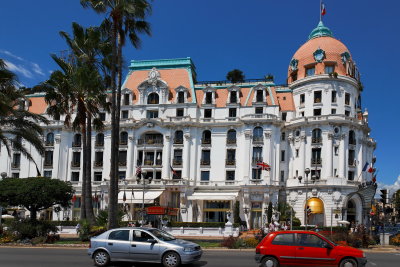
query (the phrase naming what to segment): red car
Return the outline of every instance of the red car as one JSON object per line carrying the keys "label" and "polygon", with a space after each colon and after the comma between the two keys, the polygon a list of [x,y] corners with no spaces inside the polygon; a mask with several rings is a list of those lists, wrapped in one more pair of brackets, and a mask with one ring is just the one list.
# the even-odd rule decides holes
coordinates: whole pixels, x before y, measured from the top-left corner
{"label": "red car", "polygon": [[269,234],[260,242],[256,248],[255,260],[263,267],[292,266],[328,266],[351,267],[361,267],[366,265],[367,260],[363,251],[355,248],[337,245],[323,236],[313,231],[277,231]]}

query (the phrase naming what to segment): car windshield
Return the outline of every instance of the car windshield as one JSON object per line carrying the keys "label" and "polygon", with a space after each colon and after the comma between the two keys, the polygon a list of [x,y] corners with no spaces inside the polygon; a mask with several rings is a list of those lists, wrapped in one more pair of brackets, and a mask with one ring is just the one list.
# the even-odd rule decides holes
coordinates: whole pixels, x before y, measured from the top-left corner
{"label": "car windshield", "polygon": [[160,240],[164,241],[168,241],[175,240],[176,238],[170,234],[164,231],[156,229],[153,229],[148,231],[154,235],[154,236]]}
{"label": "car windshield", "polygon": [[338,246],[338,244],[337,244],[327,237],[325,237],[327,236],[322,234],[318,233],[322,236],[332,244],[335,246]]}

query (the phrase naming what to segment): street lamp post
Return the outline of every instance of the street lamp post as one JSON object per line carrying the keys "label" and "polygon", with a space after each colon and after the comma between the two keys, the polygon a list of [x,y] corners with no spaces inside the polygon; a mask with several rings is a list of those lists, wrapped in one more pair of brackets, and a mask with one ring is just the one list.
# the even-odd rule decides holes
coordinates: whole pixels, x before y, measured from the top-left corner
{"label": "street lamp post", "polygon": [[[307,206],[308,202],[307,204],[308,198],[308,176],[310,172],[310,169],[308,168],[306,168],[304,172],[305,172],[306,176],[305,183],[306,195],[305,199],[306,199],[304,210],[304,215],[305,221],[304,219],[305,225],[305,230],[307,230],[308,220],[307,210],[308,204]],[[300,181],[301,183],[301,180]]]}
{"label": "street lamp post", "polygon": [[143,171],[141,172],[142,180],[140,176],[137,177],[137,181],[138,183],[142,183],[143,187],[142,189],[143,191],[142,203],[141,218],[141,223],[142,227],[144,223],[144,214],[145,210],[144,205],[144,199],[145,193],[146,179],[148,182],[146,183],[150,184],[153,178],[152,177],[148,178],[146,178],[147,174],[147,171]]}

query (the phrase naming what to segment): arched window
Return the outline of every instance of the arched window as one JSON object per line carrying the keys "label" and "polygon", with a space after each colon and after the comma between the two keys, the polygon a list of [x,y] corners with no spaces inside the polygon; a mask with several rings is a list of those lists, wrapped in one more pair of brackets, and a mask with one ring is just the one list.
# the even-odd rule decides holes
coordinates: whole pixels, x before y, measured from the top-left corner
{"label": "arched window", "polygon": [[120,137],[119,144],[122,145],[127,145],[128,143],[128,133],[124,131],[120,133]]}
{"label": "arched window", "polygon": [[202,144],[211,144],[211,132],[209,130],[205,130],[204,132],[203,130],[202,137]]}
{"label": "arched window", "polygon": [[174,144],[183,144],[183,131],[179,130],[175,132],[174,140]]}
{"label": "arched window", "polygon": [[315,129],[313,129],[312,134],[312,143],[322,143],[322,133],[321,129],[317,128]]}
{"label": "arched window", "polygon": [[75,147],[81,147],[81,134],[76,134],[75,133],[73,142],[72,146]]}
{"label": "arched window", "polygon": [[95,146],[103,146],[104,144],[104,134],[102,133],[98,133],[96,136]]}
{"label": "arched window", "polygon": [[148,95],[148,99],[147,104],[159,104],[159,97],[157,93],[152,93]]}
{"label": "arched window", "polygon": [[350,130],[349,133],[349,144],[352,145],[356,145],[356,143],[355,132],[352,130]]}
{"label": "arched window", "polygon": [[54,143],[54,134],[51,132],[47,134],[46,137],[46,145],[53,145]]}
{"label": "arched window", "polygon": [[236,144],[236,131],[232,129],[228,131],[227,134],[227,144]]}
{"label": "arched window", "polygon": [[253,142],[263,142],[263,128],[261,127],[255,127],[253,131]]}
{"label": "arched window", "polygon": [[184,92],[178,92],[177,101],[179,103],[185,103],[184,94]]}

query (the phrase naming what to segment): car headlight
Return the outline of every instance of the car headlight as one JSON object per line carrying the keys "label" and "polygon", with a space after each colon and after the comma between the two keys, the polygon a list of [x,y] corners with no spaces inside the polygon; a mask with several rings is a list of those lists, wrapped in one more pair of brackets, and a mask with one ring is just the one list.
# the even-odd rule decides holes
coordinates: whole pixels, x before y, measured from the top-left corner
{"label": "car headlight", "polygon": [[192,247],[186,247],[182,250],[184,250],[184,252],[193,252],[194,250],[194,248]]}
{"label": "car headlight", "polygon": [[363,258],[367,257],[366,256],[365,252],[363,252],[362,255]]}

